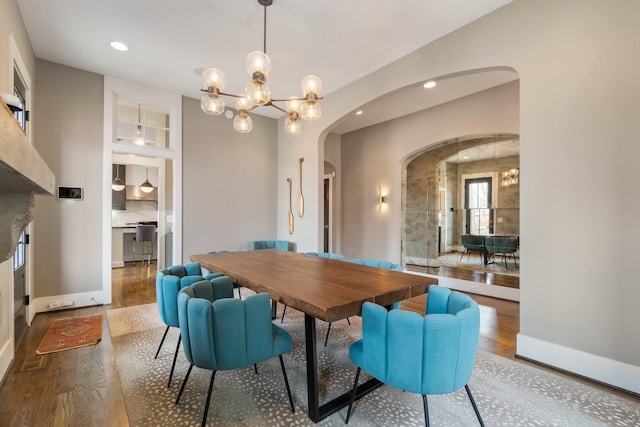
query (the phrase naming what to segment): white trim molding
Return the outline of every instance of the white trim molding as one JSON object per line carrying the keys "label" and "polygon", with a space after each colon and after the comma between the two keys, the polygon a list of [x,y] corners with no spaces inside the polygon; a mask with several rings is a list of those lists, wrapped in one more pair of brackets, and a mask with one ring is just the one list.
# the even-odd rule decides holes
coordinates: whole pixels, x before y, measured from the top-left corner
{"label": "white trim molding", "polygon": [[640,367],[588,353],[578,350],[535,338],[519,333],[517,337],[517,344],[516,351],[518,356],[544,364],[619,388],[640,394]]}

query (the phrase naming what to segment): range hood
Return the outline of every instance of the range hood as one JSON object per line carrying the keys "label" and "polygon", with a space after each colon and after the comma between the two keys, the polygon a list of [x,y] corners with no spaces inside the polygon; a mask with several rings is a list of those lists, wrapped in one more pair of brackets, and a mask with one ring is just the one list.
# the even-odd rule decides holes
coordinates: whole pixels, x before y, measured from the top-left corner
{"label": "range hood", "polygon": [[135,200],[142,201],[158,201],[158,191],[157,187],[153,187],[152,191],[148,193],[141,191],[139,185],[126,185],[125,189],[126,195],[126,199],[131,201]]}

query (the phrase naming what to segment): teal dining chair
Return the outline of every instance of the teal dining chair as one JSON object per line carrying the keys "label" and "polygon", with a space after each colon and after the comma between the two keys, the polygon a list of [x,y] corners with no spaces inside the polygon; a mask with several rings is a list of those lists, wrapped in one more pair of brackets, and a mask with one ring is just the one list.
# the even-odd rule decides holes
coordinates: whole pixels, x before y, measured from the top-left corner
{"label": "teal dining chair", "polygon": [[257,364],[278,356],[288,396],[291,411],[295,412],[293,401],[282,355],[291,351],[292,339],[287,332],[272,323],[269,294],[265,293],[252,295],[243,300],[233,298],[216,300],[212,303],[206,299],[199,298],[196,288],[186,287],[178,295],[178,306],[180,329],[185,354],[190,364],[176,400],[178,404],[192,369],[195,366],[212,371],[202,422],[202,426],[206,425],[216,371],[235,369]]}
{"label": "teal dining chair", "polygon": [[362,339],[352,344],[349,350],[349,358],[357,366],[357,370],[346,419],[347,424],[351,415],[360,373],[363,370],[383,383],[405,391],[422,395],[425,423],[429,427],[429,417],[427,395],[453,393],[464,386],[480,425],[484,424],[468,385],[474,367],[479,337],[480,315],[478,304],[467,295],[436,285],[431,285],[428,290],[426,316],[403,310],[387,310],[383,307],[369,302],[363,303],[362,316]]}
{"label": "teal dining chair", "polygon": [[[156,279],[156,296],[160,317],[164,324],[167,325],[155,355],[156,360],[164,342],[171,327],[179,328],[177,304],[177,297],[180,290],[185,287],[204,280],[214,280],[218,283],[233,283],[230,278],[221,273],[215,273],[207,272],[204,276],[200,263],[193,262],[182,265],[176,265],[161,269],[157,272]],[[167,387],[170,387],[180,346],[180,336],[176,347]]]}

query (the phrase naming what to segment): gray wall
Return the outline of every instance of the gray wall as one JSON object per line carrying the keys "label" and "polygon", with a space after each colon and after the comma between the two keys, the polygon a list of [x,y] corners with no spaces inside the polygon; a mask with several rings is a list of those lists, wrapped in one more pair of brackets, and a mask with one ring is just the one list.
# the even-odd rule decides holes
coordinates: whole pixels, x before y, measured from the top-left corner
{"label": "gray wall", "polygon": [[[420,144],[420,150],[412,156],[418,156],[428,145],[440,142],[445,138],[513,132],[518,126],[518,82],[513,82],[430,109],[342,135],[342,214],[343,228],[342,243],[343,253],[349,258],[368,258],[388,260],[395,262],[401,262],[400,241],[406,244],[401,248],[411,257],[426,258],[430,252],[432,259],[437,252],[435,221],[435,174],[438,161],[458,151],[458,147],[451,147],[451,152],[441,154],[439,158],[424,155],[411,162],[405,175],[393,173],[402,169],[402,158],[411,155],[405,150],[410,143]],[[379,183],[388,189],[387,206],[379,215],[377,204],[377,187]],[[411,168],[417,168],[425,173],[412,173]],[[432,204],[427,203],[427,196],[432,196]],[[413,233],[416,228],[423,232]],[[393,223],[398,229],[391,229]],[[407,194],[406,200],[400,200]]]}
{"label": "gray wall", "polygon": [[252,114],[253,130],[247,134],[241,134],[233,129],[232,121],[220,116],[211,116],[202,112],[199,100],[183,97],[183,252],[185,261],[190,255],[217,250],[250,249],[250,241],[276,238],[277,159],[276,120]]}
{"label": "gray wall", "polygon": [[101,242],[102,198],[102,175],[95,172],[102,170],[103,140],[103,76],[71,68],[38,59],[37,65],[33,122],[34,145],[56,176],[56,185],[61,186],[83,187],[85,199],[78,201],[58,200],[53,197],[37,196],[34,229],[34,298],[102,290],[102,246]]}
{"label": "gray wall", "polygon": [[[517,0],[330,94],[323,101],[323,117],[296,139],[279,134],[279,163],[283,174],[290,174],[298,145],[315,144],[320,157],[323,138],[342,117],[386,93],[432,78],[492,67],[512,67],[520,77],[520,101],[516,119],[520,136],[520,219],[522,264],[520,271],[520,328],[517,351],[519,355],[640,393],[640,313],[635,306],[640,297],[636,269],[638,252],[634,242],[640,240],[640,224],[637,219],[640,202],[637,192],[640,170],[635,164],[640,156],[640,124],[634,112],[640,111],[640,57],[631,53],[637,51],[637,35],[640,22],[640,2],[632,0],[603,1],[599,0]],[[374,235],[376,255],[398,258],[401,203],[396,194],[390,193],[389,217],[373,222],[371,190],[379,181],[401,182],[401,167],[406,158],[433,141],[447,140],[447,134],[421,140],[417,134],[397,139],[397,148],[383,144],[375,153],[368,153],[363,144],[346,144],[343,153],[355,158],[358,152],[367,166],[351,173],[354,183],[370,194],[342,210],[361,216],[361,223],[352,222],[358,232],[368,240]],[[317,228],[300,232],[304,246],[316,245]],[[343,157],[344,188],[350,185],[350,162]],[[390,135],[371,131],[369,141],[384,141]],[[353,251],[371,247],[355,242]],[[572,182],[570,192],[557,182]],[[284,196],[277,209],[285,210]]]}

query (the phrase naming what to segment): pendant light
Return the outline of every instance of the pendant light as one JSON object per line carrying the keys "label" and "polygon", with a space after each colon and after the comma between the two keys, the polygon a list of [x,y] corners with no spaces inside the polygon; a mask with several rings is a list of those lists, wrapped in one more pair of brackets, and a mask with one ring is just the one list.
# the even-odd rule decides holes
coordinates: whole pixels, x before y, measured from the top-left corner
{"label": "pendant light", "polygon": [[[226,110],[223,96],[236,99],[236,106],[237,113],[233,120],[233,128],[240,133],[247,133],[252,130],[253,124],[249,113],[258,107],[270,106],[288,115],[285,124],[285,132],[292,135],[297,135],[301,133],[302,125],[301,120],[316,121],[321,117],[322,112],[320,103],[323,86],[321,79],[314,75],[309,75],[303,78],[301,82],[302,96],[285,99],[278,99],[272,98],[272,93],[266,82],[271,69],[271,60],[266,53],[267,15],[267,7],[273,4],[273,0],[258,0],[259,4],[264,7],[263,44],[263,51],[254,51],[248,54],[245,61],[245,67],[251,79],[247,84],[243,93],[237,94],[223,92],[226,84],[226,78],[223,72],[216,68],[207,68],[202,73],[202,79],[204,87],[201,102],[201,108],[205,113],[213,115],[229,114],[233,117],[233,112]],[[284,102],[286,107],[275,105]]]}
{"label": "pendant light", "polygon": [[137,145],[145,145],[145,141],[144,136],[143,129],[141,121],[141,107],[139,103],[138,108],[138,123],[133,133],[133,143]]}
{"label": "pendant light", "polygon": [[119,165],[114,165],[116,168],[116,176],[113,181],[112,184],[112,190],[116,191],[120,191],[124,190],[125,186],[125,184],[121,178],[119,176]]}
{"label": "pendant light", "polygon": [[149,182],[148,177],[148,168],[146,168],[146,179],[140,186],[140,190],[144,192],[144,193],[148,193],[152,192],[154,188],[152,184]]}

